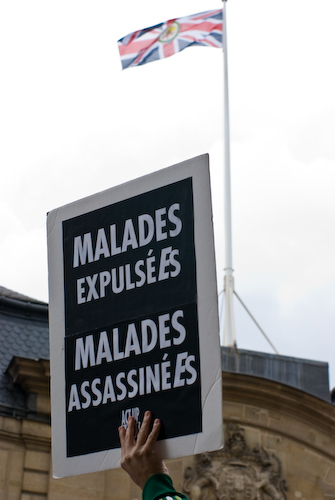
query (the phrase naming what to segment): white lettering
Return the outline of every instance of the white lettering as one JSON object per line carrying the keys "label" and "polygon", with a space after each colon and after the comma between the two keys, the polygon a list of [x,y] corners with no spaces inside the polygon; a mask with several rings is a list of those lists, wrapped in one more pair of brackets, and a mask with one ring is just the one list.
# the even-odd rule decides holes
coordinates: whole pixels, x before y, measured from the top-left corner
{"label": "white lettering", "polygon": [[167,390],[171,388],[171,383],[169,382],[170,378],[170,369],[171,365],[170,361],[166,361],[161,364],[162,378],[162,390]]}
{"label": "white lettering", "polygon": [[179,345],[183,343],[185,339],[186,335],[186,330],[184,326],[177,321],[180,317],[184,318],[184,314],[182,310],[178,310],[173,313],[171,321],[173,329],[174,328],[180,334],[179,337],[173,339],[173,344],[175,345]]}
{"label": "white lettering", "polygon": [[168,257],[172,250],[172,247],[169,247],[162,249],[161,253],[160,260],[159,272],[158,281],[161,281],[169,278],[169,272],[165,270],[170,263],[169,258],[170,257]]}
{"label": "white lettering", "polygon": [[91,403],[91,397],[89,393],[87,392],[86,388],[89,387],[89,383],[88,381],[84,381],[81,385],[81,387],[80,391],[85,400],[82,404],[82,408],[85,409],[89,407]]}
{"label": "white lettering", "polygon": [[[157,342],[158,333],[157,331],[157,327],[154,321],[150,319],[146,319],[146,320],[141,321],[142,344],[142,352],[145,353],[150,352],[155,346]],[[149,333],[149,329],[151,333],[151,341],[148,340]]]}
{"label": "white lettering", "polygon": [[112,361],[112,357],[108,340],[107,333],[108,332],[104,331],[100,333],[100,335],[96,360],[96,365],[98,365],[102,363],[102,359],[106,359],[107,363]]}
{"label": "white lettering", "polygon": [[112,289],[115,294],[122,292],[124,288],[124,268],[125,267],[121,266],[119,268],[119,284],[117,284],[117,281],[116,268],[113,268],[112,271]]}
{"label": "white lettering", "polygon": [[74,247],[73,266],[74,268],[79,266],[79,259],[81,265],[86,265],[86,259],[88,259],[88,263],[93,262],[93,251],[91,233],[86,233],[83,237],[83,242],[81,236],[74,237]]}
{"label": "white lettering", "polygon": [[111,247],[111,255],[113,256],[118,254],[121,253],[121,247],[119,247],[117,246],[116,235],[116,225],[114,224],[110,226]]}
{"label": "white lettering", "polygon": [[113,328],[113,350],[114,360],[124,359],[124,352],[120,351],[119,348],[119,333],[118,328]]}
{"label": "white lettering", "polygon": [[126,290],[129,290],[135,288],[135,282],[134,284],[131,280],[131,277],[130,264],[126,264],[125,268],[126,282]]}
{"label": "white lettering", "polygon": [[170,264],[175,267],[174,271],[171,271],[170,275],[171,277],[175,277],[179,274],[181,269],[181,265],[175,258],[176,255],[179,255],[179,251],[178,249],[174,249],[170,254]]}
{"label": "white lettering", "polygon": [[127,377],[127,381],[129,385],[132,389],[132,391],[128,391],[128,397],[131,398],[135,397],[137,395],[138,391],[138,385],[134,378],[137,374],[137,372],[135,369],[131,369],[133,370],[130,370]]}
{"label": "white lettering", "polygon": [[84,285],[85,281],[85,278],[81,278],[77,280],[77,303],[80,304],[85,303],[86,300],[84,296],[82,295],[85,293],[85,289]]}
{"label": "white lettering", "polygon": [[169,334],[170,330],[170,329],[166,324],[169,320],[169,314],[166,314],[159,316],[158,321],[159,319],[159,329],[160,349],[164,349],[171,346],[171,340],[165,338]]}
{"label": "white lettering", "polygon": [[186,352],[182,352],[184,353],[179,353],[177,356],[174,381],[173,387],[181,387],[185,385],[185,379],[182,379],[181,376],[185,371],[186,369],[184,362],[186,360],[188,353]]}
{"label": "white lettering", "polygon": [[100,390],[97,386],[101,384],[101,382],[100,378],[97,378],[93,380],[92,385],[92,392],[96,397],[97,398],[92,400],[93,404],[93,406],[97,406],[101,403],[102,399],[102,395]]}
{"label": "white lettering", "polygon": [[86,301],[91,301],[92,298],[97,299],[99,299],[99,296],[95,288],[96,282],[97,282],[98,274],[94,274],[92,277],[88,276],[86,278],[87,284],[88,282],[89,289]]}
{"label": "white lettering", "polygon": [[128,325],[126,341],[125,350],[125,356],[126,358],[130,356],[130,352],[134,351],[136,355],[141,354],[141,351],[135,325],[136,324],[132,323]]}
{"label": "white lettering", "polygon": [[88,358],[90,361],[90,366],[95,366],[94,345],[93,339],[93,335],[88,335],[85,339],[85,345],[83,337],[78,338],[76,339],[75,356],[75,370],[79,370],[81,367],[81,362],[83,367],[83,368],[87,368],[88,364]]}
{"label": "white lettering", "polygon": [[111,276],[109,272],[108,271],[104,271],[99,274],[100,285],[100,298],[106,297],[105,296],[105,290],[111,280]]}
{"label": "white lettering", "polygon": [[94,260],[95,261],[99,260],[101,255],[102,255],[106,258],[110,257],[110,253],[109,250],[106,236],[104,228],[100,228],[98,231],[95,251]]}
{"label": "white lettering", "polygon": [[116,380],[116,385],[119,390],[120,388],[121,393],[117,395],[117,400],[119,401],[123,400],[126,396],[127,394],[127,390],[125,385],[123,384],[122,379],[125,379],[125,373],[123,372],[121,372],[117,375]]}
{"label": "white lettering", "polygon": [[191,355],[187,357],[186,362],[186,370],[191,374],[191,378],[188,378],[186,381],[187,385],[191,385],[196,381],[197,377],[197,372],[193,366],[192,367],[191,362],[195,362],[195,356],[193,355]]}
{"label": "white lettering", "polygon": [[129,245],[133,249],[134,249],[138,248],[138,244],[136,238],[136,236],[132,221],[131,219],[127,219],[125,222],[124,232],[123,236],[122,247],[122,252],[126,252]]}
{"label": "white lettering", "polygon": [[154,276],[155,270],[155,257],[153,256],[154,257],[149,257],[147,260],[147,283],[150,284],[155,283],[156,281],[156,277]]}
{"label": "white lettering", "polygon": [[144,266],[144,261],[142,260],[140,260],[136,262],[135,267],[135,272],[138,277],[140,277],[140,281],[136,281],[136,287],[140,287],[144,285],[146,280],[146,276],[145,272],[140,268]]}
{"label": "white lettering", "polygon": [[166,232],[163,232],[163,228],[166,227],[166,219],[163,219],[163,217],[166,213],[166,208],[162,208],[155,211],[156,232],[156,241],[160,241],[166,239],[167,239],[168,236]]}
{"label": "white lettering", "polygon": [[[149,214],[143,214],[138,217],[139,239],[139,245],[140,247],[144,246],[148,244],[152,241],[154,234],[154,222],[152,218]],[[147,233],[146,235],[145,224],[147,227]]]}
{"label": "white lettering", "polygon": [[114,389],[111,377],[110,375],[107,375],[104,388],[102,404],[106,404],[110,398],[111,402],[115,402],[116,400]]}
{"label": "white lettering", "polygon": [[70,392],[69,401],[68,412],[71,412],[73,408],[80,410],[81,408],[78,392],[76,384],[72,384]]}
{"label": "white lettering", "polygon": [[160,389],[160,379],[159,368],[159,364],[155,364],[154,367],[154,373],[153,371],[151,367],[152,366],[147,366],[146,369],[146,394],[150,394],[151,392],[151,386],[153,386],[155,392],[158,392]]}
{"label": "white lettering", "polygon": [[174,203],[176,204],[171,205],[168,211],[168,217],[169,221],[173,223],[175,225],[175,229],[171,230],[170,229],[169,236],[171,237],[175,237],[181,232],[182,228],[182,223],[181,219],[177,217],[174,213],[175,211],[180,210],[180,204],[178,203]]}

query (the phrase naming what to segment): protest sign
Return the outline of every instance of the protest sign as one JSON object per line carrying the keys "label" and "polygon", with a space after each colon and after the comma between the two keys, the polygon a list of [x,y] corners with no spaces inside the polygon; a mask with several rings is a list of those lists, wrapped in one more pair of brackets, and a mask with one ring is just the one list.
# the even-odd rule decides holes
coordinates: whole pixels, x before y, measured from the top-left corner
{"label": "protest sign", "polygon": [[158,444],[165,459],[220,448],[222,444],[221,371],[217,311],[217,300],[208,161],[208,156],[204,155],[54,210],[48,214],[48,244],[49,262],[52,434],[54,474],[58,477],[86,473],[120,466],[119,425],[127,425],[128,415],[134,416],[139,426],[147,408],[163,422]]}

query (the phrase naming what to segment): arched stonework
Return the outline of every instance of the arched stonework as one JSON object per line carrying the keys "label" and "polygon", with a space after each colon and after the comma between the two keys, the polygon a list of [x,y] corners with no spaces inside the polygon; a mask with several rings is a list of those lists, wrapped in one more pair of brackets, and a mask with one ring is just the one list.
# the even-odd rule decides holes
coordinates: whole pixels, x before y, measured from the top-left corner
{"label": "arched stonework", "polygon": [[264,448],[255,448],[251,450],[246,442],[243,428],[231,423],[226,426],[226,444],[225,449],[210,453],[205,453],[195,456],[193,466],[186,467],[184,473],[183,490],[189,496],[190,500],[287,500],[286,492],[287,488],[286,483],[282,476],[280,460],[275,454],[267,452]]}

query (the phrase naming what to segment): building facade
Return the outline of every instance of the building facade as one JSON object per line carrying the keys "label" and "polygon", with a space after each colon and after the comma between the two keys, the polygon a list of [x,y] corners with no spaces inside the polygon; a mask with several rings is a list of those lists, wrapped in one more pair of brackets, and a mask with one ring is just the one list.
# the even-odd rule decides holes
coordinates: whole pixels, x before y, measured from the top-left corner
{"label": "building facade", "polygon": [[[183,491],[193,500],[335,500],[335,407],[330,400],[327,364],[279,356],[222,348],[223,386],[223,412],[225,435],[225,448],[219,451],[169,461],[167,464],[177,490]],[[48,305],[0,287],[0,500],[140,500],[141,492],[129,479],[126,473],[120,469],[55,480],[52,476],[49,378]]]}

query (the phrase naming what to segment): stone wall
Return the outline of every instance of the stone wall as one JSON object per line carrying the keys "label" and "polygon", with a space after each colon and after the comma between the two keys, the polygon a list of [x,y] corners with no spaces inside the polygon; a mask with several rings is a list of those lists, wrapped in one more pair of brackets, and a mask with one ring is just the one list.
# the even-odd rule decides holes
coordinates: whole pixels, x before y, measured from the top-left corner
{"label": "stone wall", "polygon": [[[205,466],[193,457],[183,458],[184,476],[181,485],[192,500],[197,499],[197,489],[191,489],[201,478],[205,486],[201,487],[200,498],[213,499],[248,498],[247,493],[248,480],[252,483],[253,498],[287,500],[335,500],[335,407],[330,404],[303,392],[285,385],[259,378],[245,375],[224,373],[223,390],[225,433],[225,448],[223,452],[210,454]],[[227,484],[226,474],[230,474],[230,485]],[[217,489],[212,485],[218,482]],[[191,474],[192,480],[186,480]]]}
{"label": "stone wall", "polygon": [[[244,500],[335,500],[335,407],[309,394],[279,383],[247,375],[223,373],[223,407],[226,444],[224,450],[196,457],[186,457],[167,462],[176,488],[184,491],[194,500]],[[0,419],[0,500],[141,500],[141,492],[121,469],[56,480],[52,478],[50,451],[50,427],[47,423],[36,420],[24,420],[2,415]]]}

